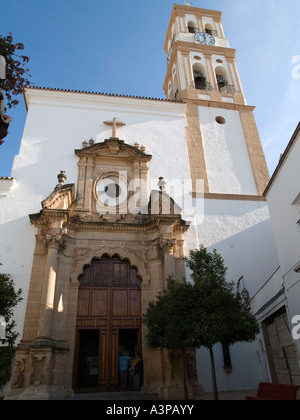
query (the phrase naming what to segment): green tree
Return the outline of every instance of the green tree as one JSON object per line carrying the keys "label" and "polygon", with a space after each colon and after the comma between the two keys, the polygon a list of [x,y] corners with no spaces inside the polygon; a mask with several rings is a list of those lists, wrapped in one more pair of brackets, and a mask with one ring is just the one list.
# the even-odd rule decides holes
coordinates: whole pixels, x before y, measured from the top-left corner
{"label": "green tree", "polygon": [[199,319],[199,324],[197,332],[197,345],[208,348],[210,354],[212,373],[212,377],[214,392],[214,398],[218,400],[218,395],[216,374],[213,350],[213,346],[218,343],[226,344],[230,346],[237,342],[247,342],[254,341],[256,336],[259,332],[259,325],[251,310],[249,301],[243,299],[239,293],[234,293],[234,283],[227,283],[226,278],[227,267],[225,267],[223,257],[214,250],[210,254],[205,247],[201,246],[199,249],[191,251],[189,257],[186,261],[187,265],[192,271],[192,279],[201,297],[202,316]]}
{"label": "green tree", "polygon": [[15,97],[23,93],[24,87],[29,86],[30,82],[27,78],[31,78],[28,67],[29,57],[20,53],[26,47],[21,43],[14,43],[12,33],[9,33],[9,35],[4,37],[0,35],[0,53],[6,60],[6,80],[0,80],[0,90],[2,89],[5,93],[7,100],[8,109],[17,106],[20,101]]}
{"label": "green tree", "polygon": [[0,390],[8,381],[11,374],[11,360],[14,350],[14,345],[18,336],[15,330],[16,323],[13,319],[14,309],[22,299],[21,295],[23,290],[19,289],[16,292],[13,280],[8,275],[0,274],[0,316],[5,322],[5,337],[0,337]]}
{"label": "green tree", "polygon": [[150,348],[165,347],[169,349],[178,348],[182,349],[183,380],[184,396],[188,399],[186,365],[186,348],[195,347],[193,339],[194,339],[193,333],[190,322],[191,318],[191,313],[186,309],[191,307],[191,303],[195,296],[196,289],[194,289],[192,284],[176,281],[173,277],[168,277],[167,288],[158,297],[155,303],[151,302],[146,313],[143,317],[143,323],[146,324],[148,331],[147,338],[147,342]]}
{"label": "green tree", "polygon": [[212,376],[215,399],[218,399],[218,393],[213,350],[213,346],[218,343],[230,345],[240,341],[253,341],[260,328],[255,318],[251,313],[249,303],[244,301],[239,293],[235,294],[233,290],[233,283],[226,282],[226,273],[227,269],[221,256],[214,250],[211,254],[202,246],[197,250],[191,251],[189,257],[186,261],[188,266],[192,271],[192,282],[180,281],[169,278],[166,290],[159,295],[155,303],[151,303],[143,319],[148,329],[147,342],[150,347],[182,348],[183,362],[183,380],[185,395],[187,399],[187,391],[185,359],[185,349],[192,347],[198,348],[203,346],[209,349],[212,371]]}

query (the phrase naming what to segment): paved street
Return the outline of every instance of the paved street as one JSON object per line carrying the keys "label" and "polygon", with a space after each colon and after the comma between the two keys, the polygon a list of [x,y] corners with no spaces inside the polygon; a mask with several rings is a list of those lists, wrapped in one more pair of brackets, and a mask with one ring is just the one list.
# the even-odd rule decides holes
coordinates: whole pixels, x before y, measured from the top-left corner
{"label": "paved street", "polygon": [[[154,395],[151,396],[143,394],[139,392],[104,392],[102,393],[79,394],[75,394],[71,397],[64,400],[99,400],[106,401],[111,400],[122,401],[126,400],[131,401],[137,401],[158,400]],[[256,390],[251,391],[245,391],[229,392],[219,393],[219,400],[245,400],[246,395],[256,395]],[[213,393],[205,393],[200,400],[213,400]]]}

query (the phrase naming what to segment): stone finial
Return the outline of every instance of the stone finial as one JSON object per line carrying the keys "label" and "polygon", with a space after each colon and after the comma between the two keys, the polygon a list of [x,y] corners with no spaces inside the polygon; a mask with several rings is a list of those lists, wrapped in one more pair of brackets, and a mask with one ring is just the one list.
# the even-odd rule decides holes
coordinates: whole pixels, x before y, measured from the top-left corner
{"label": "stone finial", "polygon": [[145,153],[146,151],[146,147],[145,146],[141,146],[140,151],[141,149],[141,152]]}
{"label": "stone finial", "polygon": [[167,184],[164,178],[162,177],[160,177],[159,180],[158,184],[160,191],[166,191],[166,184]]}
{"label": "stone finial", "polygon": [[87,141],[83,141],[82,143],[82,147],[83,149],[87,147],[88,145]]}
{"label": "stone finial", "polygon": [[58,180],[59,184],[58,183],[57,187],[62,187],[64,184],[67,178],[66,173],[65,171],[61,171],[60,174],[57,175]]}
{"label": "stone finial", "polygon": [[140,146],[138,142],[137,141],[134,145],[135,148],[139,149]]}
{"label": "stone finial", "polygon": [[95,143],[93,138],[92,137],[89,141],[89,146],[93,146],[94,144]]}

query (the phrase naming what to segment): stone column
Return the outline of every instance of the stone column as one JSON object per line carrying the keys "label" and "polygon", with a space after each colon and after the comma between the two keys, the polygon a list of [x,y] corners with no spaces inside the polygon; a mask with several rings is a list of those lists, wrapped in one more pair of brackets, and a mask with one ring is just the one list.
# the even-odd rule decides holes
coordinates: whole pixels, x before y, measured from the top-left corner
{"label": "stone column", "polygon": [[164,269],[163,271],[164,279],[163,277],[164,288],[163,286],[164,289],[166,285],[166,281],[170,275],[174,276],[175,278],[175,262],[173,254],[173,250],[175,245],[175,240],[171,239],[169,240],[163,240],[161,243],[161,247],[163,254]]}
{"label": "stone column", "polygon": [[141,182],[141,186],[140,195],[141,193],[140,202],[141,200],[140,205],[142,212],[142,214],[148,214],[148,203],[149,199],[148,188],[148,169],[147,164],[146,162],[142,162],[140,164]]}
{"label": "stone column", "polygon": [[48,250],[44,274],[42,296],[40,310],[40,317],[39,322],[38,335],[37,340],[50,340],[52,323],[52,318],[54,302],[56,282],[58,252],[61,245],[61,238],[60,234],[55,236],[47,236],[47,244]]}

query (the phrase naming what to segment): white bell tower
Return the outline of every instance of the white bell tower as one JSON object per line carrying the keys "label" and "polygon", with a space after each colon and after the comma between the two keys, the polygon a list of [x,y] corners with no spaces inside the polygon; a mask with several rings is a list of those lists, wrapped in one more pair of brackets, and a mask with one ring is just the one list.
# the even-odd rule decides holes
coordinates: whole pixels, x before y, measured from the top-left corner
{"label": "white bell tower", "polygon": [[222,102],[246,104],[236,65],[236,51],[230,48],[229,43],[224,34],[221,17],[221,12],[197,8],[189,6],[174,5],[171,19],[164,47],[167,57],[167,63],[168,67],[164,87],[165,93],[168,99],[203,99]]}
{"label": "white bell tower", "polygon": [[231,48],[223,30],[221,12],[192,7],[187,1],[185,5],[174,4],[164,47],[167,58],[167,71],[163,89],[168,99],[186,102],[187,132],[191,180],[204,179],[206,198],[211,194],[218,195],[226,200],[226,196],[261,196],[269,179],[269,175],[253,112],[255,107],[247,106],[236,65],[236,50]]}

